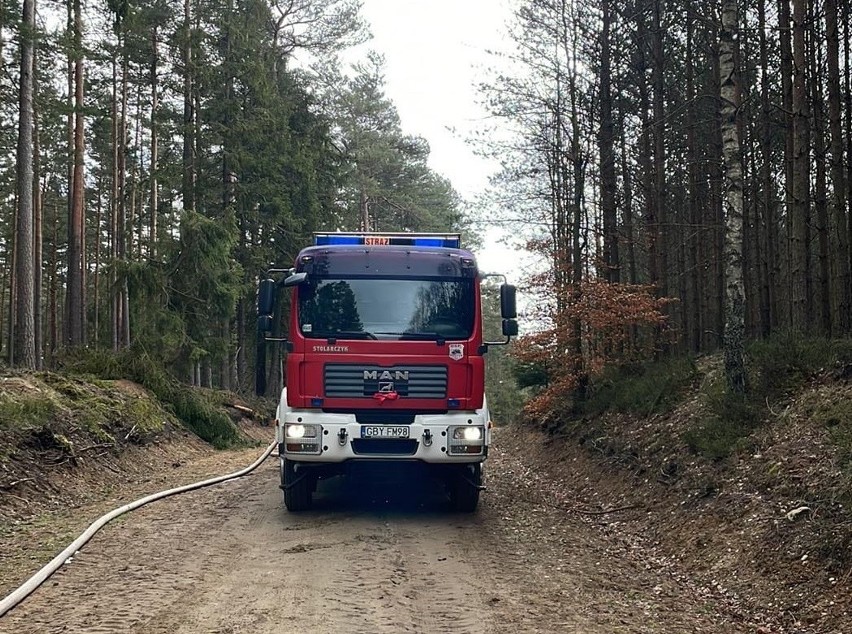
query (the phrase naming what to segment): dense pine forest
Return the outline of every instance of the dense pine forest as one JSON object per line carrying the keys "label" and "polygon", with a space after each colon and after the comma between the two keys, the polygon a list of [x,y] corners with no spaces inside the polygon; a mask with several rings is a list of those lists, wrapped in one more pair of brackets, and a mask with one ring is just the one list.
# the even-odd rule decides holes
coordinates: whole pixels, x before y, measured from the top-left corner
{"label": "dense pine forest", "polygon": [[513,45],[482,88],[496,125],[479,138],[485,151],[500,156],[503,169],[496,177],[491,204],[503,223],[548,264],[528,280],[547,300],[531,310],[543,328],[520,342],[520,383],[541,388],[541,414],[552,408],[552,399],[569,391],[585,399],[588,383],[606,366],[724,349],[729,388],[736,393],[748,390],[742,354],[747,343],[778,336],[844,338],[850,335],[850,247],[852,187],[852,43],[849,2],[734,0],[706,3],[647,0],[576,2],[569,0],[518,1],[511,29]]}
{"label": "dense pine forest", "polygon": [[318,230],[463,230],[459,198],[447,180],[427,168],[428,145],[424,139],[403,134],[395,107],[383,94],[383,60],[377,54],[350,68],[338,61],[335,54],[369,37],[354,0],[130,2],[3,2],[1,17],[3,138],[0,215],[3,355],[10,364],[28,368],[52,367],[65,352],[81,349],[137,349],[161,361],[188,383],[242,390],[251,385],[256,285],[267,267],[291,265],[296,252]]}
{"label": "dense pine forest", "polygon": [[0,330],[5,361],[26,368],[53,367],[65,352],[83,348],[144,350],[192,384],[240,390],[252,386],[255,282],[270,265],[288,263],[313,230],[463,230],[472,240],[484,219],[504,226],[545,264],[523,279],[530,301],[528,332],[519,342],[517,378],[544,397],[569,391],[581,399],[607,365],[725,349],[730,388],[744,390],[743,343],[776,335],[849,337],[852,315],[852,61],[849,1],[755,0],[697,3],[660,0],[517,0],[509,30],[512,43],[483,75],[482,100],[491,115],[471,143],[501,164],[474,222],[447,179],[428,168],[428,142],[404,133],[395,107],[383,93],[382,58],[377,54],[350,68],[338,54],[370,37],[356,0],[240,0],[4,2],[0,10],[2,149],[0,168]]}

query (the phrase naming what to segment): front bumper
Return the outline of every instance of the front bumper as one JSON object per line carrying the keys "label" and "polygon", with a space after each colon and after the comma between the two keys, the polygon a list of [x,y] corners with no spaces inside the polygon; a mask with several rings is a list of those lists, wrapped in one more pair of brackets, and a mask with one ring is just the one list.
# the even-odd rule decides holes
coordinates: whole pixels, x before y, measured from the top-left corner
{"label": "front bumper", "polygon": [[[276,432],[280,455],[294,461],[320,463],[343,463],[349,461],[418,461],[431,464],[465,464],[482,462],[486,459],[490,436],[489,422],[484,412],[453,412],[437,415],[416,415],[411,425],[405,425],[409,430],[408,438],[396,439],[362,439],[362,424],[358,423],[354,414],[327,413],[317,410],[287,410],[277,424]],[[292,442],[284,437],[286,424],[297,424],[307,426],[321,426],[322,430],[317,440],[317,453],[288,451],[287,446]],[[452,453],[450,436],[453,427],[482,427],[483,435],[480,453],[462,454]]]}

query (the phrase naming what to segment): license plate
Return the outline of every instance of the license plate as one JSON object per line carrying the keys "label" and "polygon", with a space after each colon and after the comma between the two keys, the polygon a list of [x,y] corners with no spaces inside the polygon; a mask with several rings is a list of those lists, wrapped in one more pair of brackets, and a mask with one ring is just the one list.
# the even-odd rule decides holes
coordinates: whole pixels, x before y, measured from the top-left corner
{"label": "license plate", "polygon": [[361,430],[361,438],[368,439],[386,439],[409,438],[410,427],[402,425],[362,425]]}

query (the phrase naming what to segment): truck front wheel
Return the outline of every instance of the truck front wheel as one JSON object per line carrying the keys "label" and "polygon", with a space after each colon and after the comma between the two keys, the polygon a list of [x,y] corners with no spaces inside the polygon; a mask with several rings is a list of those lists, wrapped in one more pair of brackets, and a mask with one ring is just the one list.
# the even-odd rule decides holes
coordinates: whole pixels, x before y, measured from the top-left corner
{"label": "truck front wheel", "polygon": [[296,470],[294,462],[284,459],[281,464],[281,487],[284,492],[284,502],[288,511],[295,512],[310,509],[312,502],[312,496],[314,484],[312,475],[308,469]]}
{"label": "truck front wheel", "polygon": [[450,483],[450,499],[453,510],[457,512],[471,513],[475,511],[478,504],[482,482],[482,471],[481,464],[476,464],[463,467],[459,472],[455,474]]}

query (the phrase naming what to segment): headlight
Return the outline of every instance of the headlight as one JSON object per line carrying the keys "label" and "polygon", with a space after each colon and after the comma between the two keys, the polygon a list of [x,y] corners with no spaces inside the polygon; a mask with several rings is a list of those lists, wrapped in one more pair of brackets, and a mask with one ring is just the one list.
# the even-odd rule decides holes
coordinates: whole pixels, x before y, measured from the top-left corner
{"label": "headlight", "polygon": [[322,426],[313,424],[289,423],[284,425],[284,449],[287,453],[308,454],[317,454],[321,453],[322,447],[320,441],[322,434]]}
{"label": "headlight", "polygon": [[481,440],[483,435],[481,427],[475,426],[467,426],[463,427],[457,427],[453,429],[453,440],[459,440],[476,441]]}
{"label": "headlight", "polygon": [[463,455],[480,454],[484,452],[484,426],[460,425],[458,426],[451,426],[448,430],[449,434],[448,451],[449,455]]}
{"label": "headlight", "polygon": [[285,436],[288,438],[298,439],[305,438],[316,438],[318,434],[318,425],[306,424],[298,424],[294,423],[285,425]]}
{"label": "headlight", "polygon": [[298,424],[292,425],[286,425],[286,435],[291,438],[304,438],[306,430],[304,425]]}

